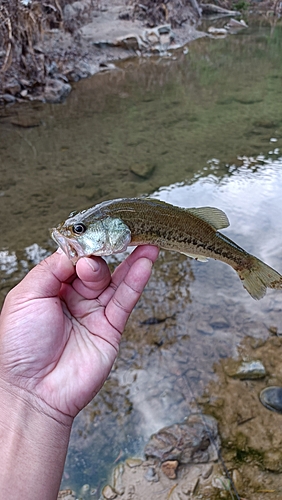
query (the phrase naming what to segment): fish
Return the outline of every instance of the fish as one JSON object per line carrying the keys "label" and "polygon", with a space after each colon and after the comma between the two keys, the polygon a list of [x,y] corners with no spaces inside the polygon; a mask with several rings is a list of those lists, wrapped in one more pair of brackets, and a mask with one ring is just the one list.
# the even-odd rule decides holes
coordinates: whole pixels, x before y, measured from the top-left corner
{"label": "fish", "polygon": [[127,247],[148,244],[155,245],[164,250],[175,251],[200,261],[205,261],[211,258],[221,261],[231,266],[237,273],[244,287],[254,299],[259,300],[265,295],[267,288],[282,289],[282,277],[277,271],[246,251],[218,230],[229,227],[229,219],[222,210],[214,207],[184,208],[172,205],[156,198],[124,198],[105,201],[88,209],[77,212],[72,212],[66,220],[55,228],[51,229],[51,235],[54,240],[74,264],[83,256],[107,256],[125,251]]}

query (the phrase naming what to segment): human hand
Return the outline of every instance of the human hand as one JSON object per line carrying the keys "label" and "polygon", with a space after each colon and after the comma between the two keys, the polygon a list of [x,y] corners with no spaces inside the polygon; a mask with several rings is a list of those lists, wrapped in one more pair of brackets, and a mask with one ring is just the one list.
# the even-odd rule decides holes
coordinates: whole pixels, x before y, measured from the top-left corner
{"label": "human hand", "polygon": [[44,404],[44,413],[49,410],[55,418],[73,417],[92,399],[102,386],[109,373],[117,354],[122,331],[131,312],[139,298],[150,276],[152,264],[157,259],[158,249],[153,246],[142,246],[137,248],[117,267],[112,276],[105,261],[99,257],[80,259],[75,268],[63,253],[56,252],[38,265],[8,294],[0,318],[0,378],[14,390],[18,389],[29,394],[29,399],[35,399],[37,405]]}

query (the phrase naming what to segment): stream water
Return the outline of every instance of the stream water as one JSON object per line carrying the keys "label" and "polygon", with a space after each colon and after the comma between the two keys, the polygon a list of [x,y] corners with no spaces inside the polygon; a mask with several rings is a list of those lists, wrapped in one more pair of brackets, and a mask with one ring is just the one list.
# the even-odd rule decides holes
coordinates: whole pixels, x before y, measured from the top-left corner
{"label": "stream water", "polygon": [[[223,233],[282,273],[282,64],[282,29],[260,26],[221,40],[201,39],[190,45],[188,55],[181,51],[168,58],[127,60],[111,73],[103,73],[77,84],[67,101],[61,105],[44,105],[40,103],[17,105],[0,110],[0,204],[2,223],[0,250],[0,291],[2,301],[7,291],[35,264],[54,249],[48,229],[64,219],[71,211],[86,208],[106,199],[137,196],[148,194],[180,206],[215,206],[226,211],[231,225]],[[260,416],[271,436],[279,418],[263,408],[258,399],[259,389],[271,383],[282,384],[282,370],[268,345],[269,327],[282,334],[282,293],[270,290],[260,303],[251,299],[231,268],[219,262],[199,263],[177,254],[162,252],[150,282],[127,327],[115,367],[101,392],[75,420],[62,485],[78,491],[88,483],[84,498],[99,498],[99,492],[117,459],[140,454],[148,437],[163,426],[183,420],[191,410],[195,398],[207,397],[210,404],[217,397],[225,398],[227,387],[218,370],[222,362],[230,357],[256,357],[256,349],[267,345],[267,354],[259,353],[267,368],[268,378],[251,386],[241,382],[239,392],[253,395],[253,413]],[[253,430],[245,429],[249,440],[248,449],[255,449],[258,429],[253,423]],[[268,445],[257,442],[257,447],[265,453],[274,445],[270,438]],[[275,428],[277,449],[282,443],[282,431]],[[282,353],[279,334],[273,349]],[[268,479],[273,472],[262,462],[262,467]],[[239,445],[233,428],[233,447],[237,449]],[[230,428],[226,422],[221,422],[223,431]],[[212,392],[216,379],[218,392]],[[109,260],[116,263],[120,257]]]}

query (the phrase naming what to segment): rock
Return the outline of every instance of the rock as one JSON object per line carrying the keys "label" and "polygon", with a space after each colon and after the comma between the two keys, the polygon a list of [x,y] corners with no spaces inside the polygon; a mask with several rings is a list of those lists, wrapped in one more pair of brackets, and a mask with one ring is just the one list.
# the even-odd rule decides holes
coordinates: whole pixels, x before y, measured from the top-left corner
{"label": "rock", "polygon": [[88,484],[84,484],[81,489],[80,491],[80,495],[84,496],[90,489],[90,485]]}
{"label": "rock", "polygon": [[155,166],[154,165],[144,164],[136,164],[131,167],[131,172],[138,176],[142,178],[147,179],[151,176],[155,168]]}
{"label": "rock", "polygon": [[212,473],[213,471],[213,465],[209,465],[208,467],[207,465],[207,468],[203,470],[202,475],[203,479],[208,479]]}
{"label": "rock", "polygon": [[42,44],[40,43],[36,43],[33,47],[34,51],[38,53],[39,54],[44,54],[44,49]]}
{"label": "rock", "polygon": [[265,345],[266,341],[262,338],[251,338],[250,341],[250,347],[255,350]]}
{"label": "rock", "polygon": [[242,490],[243,486],[243,482],[242,477],[238,469],[234,469],[232,472],[232,480],[234,484],[235,488],[239,494]]}
{"label": "rock", "polygon": [[172,461],[167,461],[162,463],[161,465],[161,469],[164,474],[170,479],[174,479],[177,477],[176,472],[179,464],[177,460],[170,460]]}
{"label": "rock", "polygon": [[224,365],[224,370],[227,375],[233,378],[236,378],[242,380],[252,380],[264,378],[266,375],[266,371],[264,366],[260,360],[246,361],[236,361],[231,359]]}
{"label": "rock", "polygon": [[144,476],[145,479],[150,482],[157,482],[159,480],[158,475],[154,467],[148,467],[148,468]]}
{"label": "rock", "polygon": [[141,465],[142,465],[143,461],[141,459],[133,458],[128,458],[126,461],[126,465],[128,465],[128,467],[132,468],[137,467]]}
{"label": "rock", "polygon": [[229,323],[227,319],[225,317],[221,316],[214,316],[210,322],[210,324],[213,328],[220,329],[227,328],[229,327]]}
{"label": "rock", "polygon": [[175,39],[175,35],[171,29],[171,25],[167,24],[166,25],[162,25],[152,28],[145,30],[142,36],[143,40],[148,44],[148,48],[155,49],[159,52],[164,52],[168,48],[173,48],[171,44]]}
{"label": "rock", "polygon": [[74,2],[73,1],[72,6],[73,10],[79,12],[83,11],[85,9],[85,5],[83,1],[80,1],[78,0]]}
{"label": "rock", "polygon": [[103,497],[107,500],[114,500],[117,496],[117,494],[110,485],[106,485],[103,489],[102,492]]}
{"label": "rock", "polygon": [[157,33],[153,32],[147,32],[147,36],[146,36],[148,43],[153,44],[159,43],[160,39],[159,35]]}
{"label": "rock", "polygon": [[109,71],[111,71],[118,68],[117,67],[115,64],[111,63],[100,63],[99,66],[99,70],[102,72]]}
{"label": "rock", "polygon": [[59,491],[57,499],[60,500],[76,500],[76,497],[75,492],[69,489],[65,489],[67,490],[63,490]]}
{"label": "rock", "polygon": [[211,26],[208,29],[208,33],[212,34],[214,36],[221,36],[223,37],[227,35],[228,33],[227,29],[223,28],[218,28]]}
{"label": "rock", "polygon": [[204,321],[201,321],[197,323],[197,331],[198,331],[203,334],[208,335],[212,335],[214,332],[213,328],[211,326],[208,322]]}
{"label": "rock", "polygon": [[282,471],[282,454],[281,450],[275,449],[271,449],[273,450],[269,450],[265,453],[263,463],[265,468],[270,471],[272,472],[276,472],[277,473]]}
{"label": "rock", "polygon": [[29,87],[31,83],[30,81],[22,78],[21,80],[20,78],[20,82],[21,86],[25,87]]}
{"label": "rock", "polygon": [[212,486],[215,488],[222,490],[230,491],[231,486],[230,484],[230,480],[224,476],[214,476],[212,480]]}
{"label": "rock", "polygon": [[31,128],[40,126],[42,122],[35,116],[33,115],[22,114],[17,117],[12,119],[11,122],[14,126],[26,128]]}
{"label": "rock", "polygon": [[[102,70],[103,63],[98,64],[93,64],[89,63],[86,61],[79,61],[77,64],[68,71],[66,73],[67,78],[69,82],[76,82],[83,78],[85,78],[93,75],[98,72]],[[101,68],[100,69],[100,64],[101,64]]]}
{"label": "rock", "polygon": [[145,453],[146,457],[158,458],[161,462],[177,460],[180,464],[195,463],[204,463],[212,460],[216,460],[217,456],[215,448],[211,441],[219,446],[219,440],[216,420],[212,417],[200,414],[191,414],[183,424],[175,424],[169,427],[165,427],[155,434],[151,436],[150,440],[145,448]]}
{"label": "rock", "polygon": [[128,20],[128,22],[131,18],[133,13],[133,8],[128,8],[128,9],[123,11],[119,13],[118,18],[122,20]]}
{"label": "rock", "polygon": [[44,100],[49,103],[57,103],[61,102],[67,97],[71,90],[71,86],[68,84],[60,80],[48,78],[46,80],[46,85],[44,91]]}
{"label": "rock", "polygon": [[63,10],[63,13],[64,21],[68,21],[73,19],[75,16],[75,10],[72,6],[71,4],[66,4]]}
{"label": "rock", "polygon": [[5,84],[5,92],[14,96],[19,93],[20,93],[21,89],[21,86],[19,82],[14,78],[10,78]]}
{"label": "rock", "polygon": [[120,495],[122,495],[124,493],[125,489],[123,482],[124,465],[121,463],[115,467],[115,468],[113,472],[113,487],[115,491],[116,492]]}
{"label": "rock", "polygon": [[248,28],[248,26],[243,19],[239,21],[233,18],[231,18],[225,27],[226,28],[228,29],[233,28],[239,29],[243,28]]}
{"label": "rock", "polygon": [[46,73],[49,77],[53,77],[54,74],[58,72],[58,67],[55,61],[51,61],[50,64],[45,63],[45,69]]}
{"label": "rock", "polygon": [[13,95],[9,94],[4,94],[0,97],[7,103],[13,103],[17,100],[16,99]]}
{"label": "rock", "polygon": [[124,49],[136,51],[141,50],[145,45],[141,38],[141,37],[136,34],[130,34],[121,37],[117,37],[114,43],[114,45],[124,48]]}
{"label": "rock", "polygon": [[260,400],[263,405],[270,410],[281,414],[282,412],[282,387],[278,386],[270,386],[263,389],[260,393]]}
{"label": "rock", "polygon": [[278,330],[277,326],[270,325],[272,326],[269,326],[268,330],[271,335],[276,336],[278,335]]}

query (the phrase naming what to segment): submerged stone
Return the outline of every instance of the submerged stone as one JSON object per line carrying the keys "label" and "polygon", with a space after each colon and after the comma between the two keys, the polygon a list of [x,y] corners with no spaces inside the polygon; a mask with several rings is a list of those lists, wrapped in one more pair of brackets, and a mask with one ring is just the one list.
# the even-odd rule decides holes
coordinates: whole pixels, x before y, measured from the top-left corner
{"label": "submerged stone", "polygon": [[270,410],[278,413],[282,413],[282,387],[276,386],[271,386],[262,390],[260,394],[260,400],[263,405]]}
{"label": "submerged stone", "polygon": [[199,321],[197,324],[197,331],[201,333],[201,334],[208,335],[213,335],[214,331],[213,327],[206,321]]}
{"label": "submerged stone", "polygon": [[142,178],[147,179],[151,176],[155,168],[155,166],[154,165],[144,164],[136,164],[131,167],[131,172],[138,176]]}
{"label": "submerged stone", "polygon": [[142,465],[143,462],[142,459],[134,458],[130,458],[126,459],[126,465],[131,468],[134,468],[139,466]]}
{"label": "submerged stone", "polygon": [[155,434],[151,436],[150,440],[145,448],[145,453],[146,457],[159,458],[160,462],[173,461],[177,461],[181,464],[192,463],[203,463],[218,459],[215,448],[219,447],[219,439],[216,420],[212,417],[200,414],[191,414],[184,423],[173,425],[162,429]]}
{"label": "submerged stone", "polygon": [[69,489],[64,489],[66,490],[60,490],[58,494],[58,500],[75,500],[76,498],[75,492],[74,491]]}
{"label": "submerged stone", "polygon": [[117,496],[117,494],[110,485],[106,485],[103,489],[102,492],[103,497],[107,500],[114,500]]}
{"label": "submerged stone", "polygon": [[116,466],[113,473],[113,481],[114,491],[115,491],[120,495],[122,495],[124,492],[125,488],[123,482],[124,465],[121,463]]}
{"label": "submerged stone", "polygon": [[71,86],[69,84],[57,79],[46,78],[46,85],[44,91],[44,98],[47,103],[57,103],[61,102],[67,97],[71,90]]}
{"label": "submerged stone", "polygon": [[260,360],[245,361],[241,361],[229,360],[227,364],[226,363],[224,368],[225,372],[228,376],[242,380],[251,379],[251,380],[264,378],[266,375],[266,370],[263,364]]}

